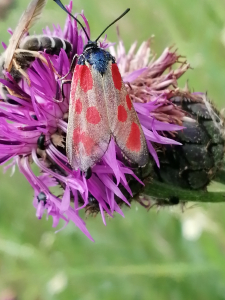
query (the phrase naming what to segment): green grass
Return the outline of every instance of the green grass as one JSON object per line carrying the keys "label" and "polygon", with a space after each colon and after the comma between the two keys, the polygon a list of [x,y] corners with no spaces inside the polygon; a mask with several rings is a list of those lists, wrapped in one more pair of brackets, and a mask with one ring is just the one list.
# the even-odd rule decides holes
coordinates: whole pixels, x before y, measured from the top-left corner
{"label": "green grass", "polygon": [[[108,220],[106,228],[102,223],[100,216],[87,219],[87,226],[95,240],[95,244],[91,242],[71,224],[65,229],[56,234],[51,226],[52,220],[36,220],[32,201],[33,194],[30,186],[18,171],[12,178],[9,171],[5,174],[0,173],[0,293],[7,289],[14,291],[20,300],[60,300],[68,299],[91,300],[99,299],[110,300],[118,299],[185,300],[193,299],[216,300],[225,299],[225,265],[224,260],[225,238],[225,204],[196,206],[186,210],[183,214],[178,210],[162,209],[158,214],[156,210],[147,212],[141,207],[134,204],[131,209],[125,209],[125,219],[118,215],[112,220]],[[181,55],[186,56],[194,70],[190,70],[178,84],[182,87],[187,79],[191,88],[196,91],[207,91],[209,96],[220,107],[224,106],[225,92],[224,77],[225,61],[225,2],[221,0],[216,1],[204,0],[176,1],[172,0],[106,1],[76,0],[74,4],[74,11],[84,10],[89,20],[93,37],[97,37],[101,30],[129,6],[132,11],[118,23],[121,35],[127,48],[136,40],[140,43],[154,34],[155,38],[152,44],[153,50],[159,55],[166,46],[175,45]],[[43,17],[34,29],[37,33],[41,32],[41,28],[51,24],[57,20],[62,26],[66,16],[52,1],[48,1]],[[1,40],[7,42],[8,36],[5,30],[9,27],[14,28],[28,1],[16,1],[6,20],[0,22]],[[202,229],[200,236],[194,240],[188,240],[183,233],[184,224],[188,221],[197,229]],[[116,25],[107,31],[110,41],[117,41]]]}

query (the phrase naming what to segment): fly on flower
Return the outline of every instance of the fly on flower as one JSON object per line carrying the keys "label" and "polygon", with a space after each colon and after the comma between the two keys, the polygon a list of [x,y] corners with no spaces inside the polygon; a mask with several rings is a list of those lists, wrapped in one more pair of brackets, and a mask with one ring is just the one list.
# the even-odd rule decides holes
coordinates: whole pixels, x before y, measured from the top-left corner
{"label": "fly on flower", "polygon": [[44,61],[46,61],[44,57],[39,53],[35,51],[26,50],[24,49],[20,49],[20,42],[28,32],[28,31],[40,17],[47,0],[32,0],[29,4],[27,8],[21,17],[17,26],[9,42],[9,44],[6,50],[3,54],[0,59],[1,66],[0,67],[8,72],[12,72],[13,77],[19,80],[22,75],[29,81],[28,75],[26,73],[23,69],[28,67],[31,61],[38,57]]}
{"label": "fly on flower", "polygon": [[122,79],[114,57],[108,52],[102,49],[97,45],[97,41],[108,28],[127,13],[128,9],[105,29],[95,41],[91,41],[87,33],[82,25],[62,4],[59,0],[54,0],[57,4],[80,24],[89,42],[84,46],[83,53],[78,58],[76,66],[73,75],[71,87],[69,113],[67,136],[66,144],[68,160],[74,169],[79,169],[85,172],[102,158],[108,147],[112,136],[121,150],[125,157],[132,162],[142,166],[146,165],[148,161],[148,152],[145,137],[132,103]]}
{"label": "fly on flower", "polygon": [[[24,76],[29,84],[30,80],[26,72],[26,70],[37,57],[48,66],[48,63],[46,59],[39,51],[45,51],[46,53],[59,55],[61,48],[65,50],[68,55],[72,48],[71,44],[67,41],[58,37],[50,37],[46,35],[33,35],[29,36],[28,31],[36,22],[40,18],[47,1],[48,0],[32,0],[22,15],[15,30],[14,31],[10,39],[9,44],[7,48],[4,53],[0,57],[0,78],[3,77],[4,79],[3,70],[9,72],[13,79],[17,82]],[[4,92],[5,87],[1,85],[0,95],[6,100],[5,94],[9,93],[12,94],[12,91],[7,87],[8,91]]]}

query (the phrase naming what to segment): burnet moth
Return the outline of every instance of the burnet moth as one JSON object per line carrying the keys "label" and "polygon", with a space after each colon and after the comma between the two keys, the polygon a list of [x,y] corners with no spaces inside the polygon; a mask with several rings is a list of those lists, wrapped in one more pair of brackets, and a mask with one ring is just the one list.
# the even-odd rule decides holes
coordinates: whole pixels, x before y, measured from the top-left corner
{"label": "burnet moth", "polygon": [[73,169],[79,169],[85,172],[100,160],[106,151],[112,137],[124,155],[128,160],[141,166],[146,165],[149,159],[145,137],[139,121],[137,115],[122,79],[114,57],[108,52],[100,48],[96,43],[107,29],[126,14],[130,9],[127,10],[104,30],[95,41],[91,41],[85,29],[82,25],[63,5],[59,0],[54,0],[58,5],[80,24],[89,42],[84,46],[83,53],[78,58],[72,79],[70,97],[69,113],[66,146],[68,159]]}

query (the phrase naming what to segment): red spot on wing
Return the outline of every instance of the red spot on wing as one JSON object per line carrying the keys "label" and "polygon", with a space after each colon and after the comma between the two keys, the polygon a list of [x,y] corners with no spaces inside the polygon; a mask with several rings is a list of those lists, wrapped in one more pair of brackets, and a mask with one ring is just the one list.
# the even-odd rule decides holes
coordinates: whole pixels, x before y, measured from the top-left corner
{"label": "red spot on wing", "polygon": [[75,102],[75,111],[78,115],[79,114],[82,112],[82,101],[81,103],[80,99],[77,99]]}
{"label": "red spot on wing", "polygon": [[139,125],[133,122],[131,125],[131,130],[126,143],[126,147],[130,150],[135,152],[139,152],[141,149],[141,134],[140,130]]}
{"label": "red spot on wing", "polygon": [[82,90],[86,93],[87,91],[92,89],[93,85],[93,81],[91,72],[88,66],[84,65],[80,65],[79,73],[80,81],[80,85]]}
{"label": "red spot on wing", "polygon": [[80,143],[82,143],[84,147],[86,153],[89,157],[92,154],[93,148],[95,144],[94,140],[85,132],[82,132],[80,128],[78,127],[74,129],[73,134],[73,139],[75,151],[77,151],[78,145]]}
{"label": "red spot on wing", "polygon": [[119,90],[121,90],[122,84],[122,80],[117,64],[113,63],[115,64],[112,64],[112,76],[115,88]]}
{"label": "red spot on wing", "polygon": [[98,124],[101,120],[101,118],[99,112],[96,107],[92,106],[93,107],[89,107],[87,108],[86,117],[87,121],[92,124]]}
{"label": "red spot on wing", "polygon": [[127,119],[127,113],[123,105],[119,105],[118,108],[118,120],[121,122],[125,122]]}
{"label": "red spot on wing", "polygon": [[71,90],[70,97],[73,102],[75,100],[75,96],[77,84],[80,74],[79,76],[80,66],[81,65],[76,65],[73,75],[71,86]]}
{"label": "red spot on wing", "polygon": [[74,145],[78,144],[80,141],[81,135],[81,131],[79,127],[78,127],[74,129],[73,134],[73,139]]}
{"label": "red spot on wing", "polygon": [[77,64],[74,71],[73,76],[72,83],[72,87],[76,87],[79,77],[79,75],[80,65]]}
{"label": "red spot on wing", "polygon": [[127,106],[130,111],[132,107],[132,103],[130,98],[128,94],[127,93],[126,98]]}
{"label": "red spot on wing", "polygon": [[81,142],[83,143],[85,150],[86,153],[89,157],[92,154],[94,145],[95,144],[93,139],[86,133],[83,133],[81,138]]}

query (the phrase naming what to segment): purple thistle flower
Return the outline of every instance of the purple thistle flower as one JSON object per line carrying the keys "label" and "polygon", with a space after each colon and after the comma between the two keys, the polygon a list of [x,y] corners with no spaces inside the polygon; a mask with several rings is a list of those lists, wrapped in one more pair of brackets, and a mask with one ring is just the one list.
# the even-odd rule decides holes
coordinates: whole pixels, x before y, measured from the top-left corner
{"label": "purple thistle flower", "polygon": [[[71,57],[76,54],[81,54],[87,40],[82,30],[78,28],[77,23],[68,16],[63,32],[60,26],[55,26],[53,32],[48,28],[44,29],[44,34],[55,36],[68,40],[73,46],[72,55],[69,59],[63,48],[58,56],[42,53],[48,63],[45,64],[37,58],[27,70],[30,81],[30,86],[23,78],[18,84],[10,74],[5,72],[5,79],[0,79],[1,83],[7,87],[11,94],[8,94],[9,102],[0,101],[0,163],[3,164],[12,159],[10,163],[6,168],[18,166],[19,170],[27,179],[34,190],[34,197],[33,204],[36,209],[36,215],[40,220],[44,213],[53,217],[53,227],[57,226],[60,218],[65,220],[66,224],[71,220],[87,237],[93,240],[83,221],[79,215],[79,211],[84,208],[88,213],[88,208],[94,203],[96,210],[100,212],[105,225],[105,213],[113,218],[115,211],[124,217],[121,207],[122,203],[129,206],[132,195],[131,184],[132,180],[142,183],[136,174],[136,170],[129,163],[125,161],[119,148],[112,139],[106,152],[102,158],[92,169],[92,176],[88,181],[80,170],[72,170],[66,157],[65,144],[70,93],[70,85],[63,86],[65,98],[63,100],[60,88],[60,81],[56,73],[62,76],[68,73],[71,63]],[[168,144],[180,145],[180,143],[163,135],[165,131],[171,132],[183,129],[181,120],[184,115],[182,110],[168,100],[173,90],[177,85],[177,79],[190,67],[184,62],[179,62],[179,55],[167,48],[157,60],[150,59],[150,49],[149,42],[144,42],[136,52],[136,43],[132,45],[127,54],[121,40],[116,50],[113,46],[104,40],[100,44],[102,48],[108,48],[115,57],[122,76],[137,112],[146,138],[149,151],[159,167],[159,162],[155,145]],[[32,162],[37,164],[42,174],[36,177],[31,167]],[[86,32],[90,35],[90,28],[83,12],[79,15],[84,19]],[[57,186],[61,187],[62,194],[56,196],[52,190]],[[41,138],[45,139],[44,147],[38,145]],[[175,63],[179,63],[178,68],[173,70],[172,67]],[[67,8],[72,11],[72,0]],[[73,78],[71,73],[67,79]]]}

